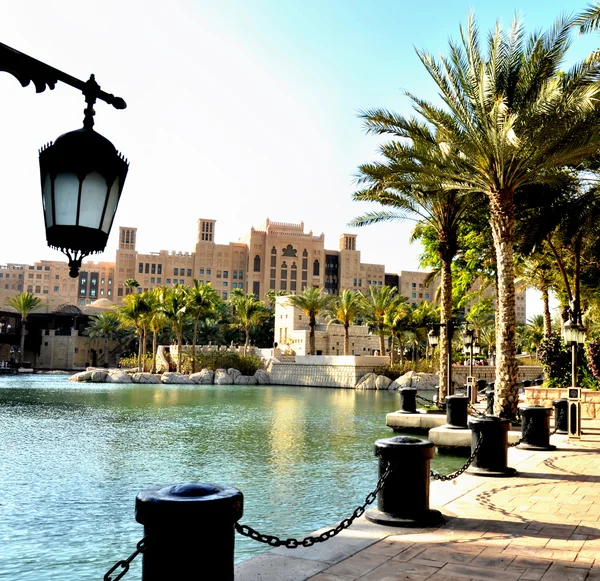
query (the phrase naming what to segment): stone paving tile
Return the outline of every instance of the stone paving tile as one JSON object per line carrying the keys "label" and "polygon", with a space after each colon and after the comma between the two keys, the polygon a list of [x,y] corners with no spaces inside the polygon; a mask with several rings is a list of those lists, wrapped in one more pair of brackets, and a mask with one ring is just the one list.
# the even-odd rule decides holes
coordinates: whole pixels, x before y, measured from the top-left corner
{"label": "stone paving tile", "polygon": [[396,581],[406,579],[424,580],[438,571],[438,568],[416,564],[393,561],[384,564],[361,577],[359,581]]}
{"label": "stone paving tile", "polygon": [[361,552],[337,564],[325,571],[330,574],[349,577],[354,579],[374,569],[389,560],[389,556],[361,551]]}
{"label": "stone paving tile", "polygon": [[453,564],[449,564],[439,570],[439,575],[445,574],[447,577],[453,576],[465,579],[465,578],[480,581],[517,581],[523,572],[510,572],[506,570],[490,568],[483,569],[466,565]]}

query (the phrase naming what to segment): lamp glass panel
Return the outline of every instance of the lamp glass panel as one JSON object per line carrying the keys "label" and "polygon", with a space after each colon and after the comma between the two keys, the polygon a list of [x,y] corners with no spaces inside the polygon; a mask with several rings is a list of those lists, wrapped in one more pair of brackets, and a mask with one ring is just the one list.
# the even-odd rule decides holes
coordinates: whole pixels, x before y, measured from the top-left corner
{"label": "lamp glass panel", "polygon": [[101,226],[102,231],[108,234],[110,230],[119,199],[119,178],[117,177],[113,183],[110,192],[103,222]]}
{"label": "lamp glass panel", "polygon": [[79,189],[79,181],[75,173],[61,173],[57,175],[54,181],[54,196],[56,225],[75,225],[76,223]]}
{"label": "lamp glass panel", "polygon": [[428,334],[428,340],[429,344],[431,347],[435,347],[438,345],[439,341],[439,335],[434,332],[435,331],[430,331]]}
{"label": "lamp glass panel", "polygon": [[478,344],[473,344],[473,353],[474,355],[478,355],[480,352],[480,345]]}
{"label": "lamp glass panel", "polygon": [[473,341],[473,335],[472,331],[465,331],[463,334],[463,344],[466,345],[470,345]]}
{"label": "lamp glass panel", "polygon": [[50,176],[48,173],[46,173],[44,179],[42,190],[42,198],[45,218],[46,224],[46,228],[50,228],[54,225],[53,218],[52,186]]}
{"label": "lamp glass panel", "polygon": [[80,210],[79,219],[79,225],[96,229],[100,228],[100,224],[108,190],[107,184],[105,178],[100,174],[96,172],[92,172],[85,177],[82,185]]}
{"label": "lamp glass panel", "polygon": [[582,327],[577,329],[577,340],[578,344],[582,345],[584,344],[586,339],[586,335],[585,328]]}

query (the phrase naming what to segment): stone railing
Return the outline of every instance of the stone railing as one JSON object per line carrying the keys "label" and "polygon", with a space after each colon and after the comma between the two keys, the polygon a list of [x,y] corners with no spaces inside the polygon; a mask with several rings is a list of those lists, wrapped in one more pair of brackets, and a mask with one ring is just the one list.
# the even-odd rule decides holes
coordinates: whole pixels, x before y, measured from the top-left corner
{"label": "stone railing", "polygon": [[[518,366],[518,381],[533,380],[537,378],[542,374],[543,370],[541,366]],[[496,375],[496,368],[493,366],[473,366],[473,374],[476,379],[484,379],[488,382],[494,382]],[[466,379],[469,373],[469,366],[459,365],[452,366],[452,376],[457,385],[462,385],[466,383]]]}
{"label": "stone railing", "polygon": [[[545,407],[552,407],[554,400],[568,397],[568,388],[525,387],[526,401],[526,405],[541,405]],[[600,391],[596,391],[587,389],[582,389],[581,412],[582,419],[600,419]]]}

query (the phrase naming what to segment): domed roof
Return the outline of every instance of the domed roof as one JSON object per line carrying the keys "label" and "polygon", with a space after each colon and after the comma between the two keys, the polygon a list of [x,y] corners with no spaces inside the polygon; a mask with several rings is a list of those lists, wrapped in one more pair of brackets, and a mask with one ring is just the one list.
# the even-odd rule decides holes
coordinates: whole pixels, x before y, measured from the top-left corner
{"label": "domed roof", "polygon": [[82,312],[77,306],[69,304],[61,304],[51,313],[55,314],[76,315],[81,315]]}
{"label": "domed roof", "polygon": [[89,304],[90,307],[108,309],[106,308],[111,308],[115,306],[115,303],[110,300],[105,298],[101,298]]}

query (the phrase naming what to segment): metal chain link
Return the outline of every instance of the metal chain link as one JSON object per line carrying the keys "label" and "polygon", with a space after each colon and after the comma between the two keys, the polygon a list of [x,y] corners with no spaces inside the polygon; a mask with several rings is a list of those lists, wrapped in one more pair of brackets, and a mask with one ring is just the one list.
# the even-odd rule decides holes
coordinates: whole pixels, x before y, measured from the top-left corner
{"label": "metal chain link", "polygon": [[235,530],[240,534],[269,545],[273,547],[278,547],[282,546],[289,549],[301,547],[310,547],[315,544],[324,542],[332,538],[344,530],[351,526],[355,519],[363,515],[367,506],[373,503],[391,471],[389,463],[381,477],[380,477],[374,490],[366,496],[364,503],[355,509],[350,517],[343,520],[335,527],[324,532],[317,536],[308,536],[300,540],[292,538],[285,539],[281,539],[276,536],[263,534],[257,531],[248,525],[235,523]]}
{"label": "metal chain link", "polygon": [[417,394],[416,397],[418,399],[422,401],[427,404],[434,404],[433,400],[428,400],[430,399],[421,396]]}
{"label": "metal chain link", "polygon": [[[121,579],[129,570],[130,564],[139,554],[144,552],[145,546],[146,537],[145,537],[139,541],[136,546],[136,549],[127,559],[118,561],[114,566],[110,568],[104,576],[102,581],[117,581]],[[112,574],[119,568],[123,569],[118,574],[113,579]]]}
{"label": "metal chain link", "polygon": [[474,415],[481,417],[485,416],[485,414],[481,412],[477,409],[470,403],[468,403],[468,409],[474,413]]}
{"label": "metal chain link", "polygon": [[466,471],[475,459],[478,453],[482,443],[483,439],[483,435],[479,432],[477,443],[473,451],[469,457],[464,465],[458,470],[449,474],[445,475],[441,475],[436,471],[432,470],[430,471],[431,479],[435,480],[446,481],[454,480],[455,479]]}

